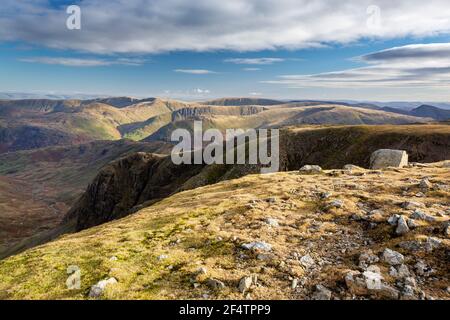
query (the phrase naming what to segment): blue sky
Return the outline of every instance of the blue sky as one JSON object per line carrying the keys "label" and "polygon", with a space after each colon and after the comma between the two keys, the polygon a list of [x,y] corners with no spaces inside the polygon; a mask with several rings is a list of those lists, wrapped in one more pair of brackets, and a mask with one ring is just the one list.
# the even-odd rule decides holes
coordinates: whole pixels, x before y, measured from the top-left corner
{"label": "blue sky", "polygon": [[[143,97],[160,96],[182,99],[203,99],[228,96],[248,96],[289,99],[405,100],[450,101],[449,87],[450,79],[450,22],[444,16],[450,17],[450,6],[443,1],[433,0],[422,8],[400,0],[396,6],[387,1],[379,1],[379,20],[375,30],[368,28],[368,20],[374,17],[373,11],[367,10],[372,2],[356,1],[353,8],[339,7],[339,1],[324,1],[311,7],[303,0],[272,1],[268,0],[233,2],[226,6],[214,1],[199,1],[194,5],[178,0],[140,0],[100,2],[96,0],[74,1],[24,1],[20,4],[7,0],[0,10],[0,62],[0,92],[9,92],[124,95]],[[64,23],[69,16],[65,11],[70,4],[77,4],[81,9],[81,30],[68,30]],[[259,21],[246,23],[240,22],[245,18]],[[307,19],[310,15],[317,16],[315,20]],[[431,8],[440,4],[439,11]],[[421,11],[428,14],[422,18]],[[194,19],[193,15],[203,17]]]}

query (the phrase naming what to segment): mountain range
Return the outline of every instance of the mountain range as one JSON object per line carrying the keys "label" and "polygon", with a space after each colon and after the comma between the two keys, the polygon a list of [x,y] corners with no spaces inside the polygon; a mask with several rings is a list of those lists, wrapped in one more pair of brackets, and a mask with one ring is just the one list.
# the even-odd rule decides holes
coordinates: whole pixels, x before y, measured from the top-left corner
{"label": "mountain range", "polygon": [[[324,279],[337,297],[345,298],[347,293],[338,291],[345,274],[362,251],[345,244],[345,239],[357,233],[351,242],[363,246],[367,242],[374,251],[399,243],[384,223],[390,213],[406,214],[397,205],[412,197],[429,201],[428,213],[438,216],[432,224],[416,225],[414,235],[419,239],[441,233],[449,197],[447,163],[441,161],[450,159],[450,111],[426,104],[410,110],[378,106],[372,103],[317,101],[306,100],[290,101],[250,98],[226,98],[208,101],[188,102],[157,98],[139,99],[128,97],[94,97],[89,99],[56,99],[0,100],[0,298],[89,298],[89,288],[107,275],[119,281],[117,292],[104,294],[111,298],[170,298],[164,290],[174,284],[175,297],[198,298],[205,289],[216,298],[241,298],[235,290],[246,268],[266,267],[270,275],[262,284],[285,284],[284,277],[298,279],[307,268],[293,269],[285,247],[299,246],[305,256],[303,245],[316,248],[314,259],[331,259],[333,265],[342,261],[336,280],[327,272]],[[259,165],[223,165],[219,164],[175,165],[169,157],[174,144],[170,139],[173,129],[184,128],[192,131],[195,120],[203,121],[204,129],[252,128],[280,129],[280,173],[261,176]],[[378,149],[397,149],[406,151],[412,164],[404,169],[369,170],[372,155]],[[82,289],[70,292],[56,283],[66,276],[66,263],[79,265],[86,274]],[[242,251],[242,246],[254,239],[271,242],[277,253],[262,256]],[[311,297],[311,287],[302,293],[282,294],[270,289],[261,293],[255,288],[251,293],[260,298]],[[196,259],[213,271],[208,276],[197,278],[192,263]],[[322,167],[317,175],[298,175],[298,170],[310,163]],[[328,200],[335,192],[346,210],[330,210]],[[434,255],[425,259],[445,277],[444,264]],[[368,292],[361,295],[387,298],[400,295],[393,286],[388,293]],[[416,187],[416,180],[430,179],[435,187],[426,191]],[[423,288],[440,296],[439,285],[434,283]],[[342,252],[334,258],[319,250],[321,242],[328,251]],[[355,217],[362,210],[367,213],[359,221]],[[35,266],[35,271],[25,274],[21,271]],[[443,241],[441,254],[445,255],[447,243]],[[308,277],[311,286],[319,275]],[[38,282],[51,289],[42,292]],[[370,215],[380,209],[377,220]],[[217,290],[211,283],[230,290]],[[307,243],[295,241],[306,238]],[[195,290],[187,289],[195,283]],[[269,219],[272,225],[266,230]]]}
{"label": "mountain range", "polygon": [[301,124],[341,124],[345,125],[368,124],[396,124],[423,123],[435,120],[448,120],[448,111],[430,106],[423,106],[409,112],[403,110],[381,109],[373,105],[363,104],[342,104],[331,102],[310,101],[286,102],[265,99],[229,98],[203,102],[186,102],[156,98],[140,99],[123,97],[84,100],[0,100],[0,153],[38,148],[50,146],[78,144],[98,140],[112,140],[124,139],[152,141],[159,140],[169,141],[169,132],[178,127],[189,127],[193,120],[202,120],[205,126],[221,129],[236,127],[245,129],[250,128],[273,128]]}

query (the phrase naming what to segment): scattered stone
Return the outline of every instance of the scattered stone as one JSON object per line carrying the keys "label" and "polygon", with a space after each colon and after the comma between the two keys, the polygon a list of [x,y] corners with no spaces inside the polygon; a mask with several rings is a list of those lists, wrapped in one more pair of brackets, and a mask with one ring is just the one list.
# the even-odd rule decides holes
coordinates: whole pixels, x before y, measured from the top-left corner
{"label": "scattered stone", "polygon": [[410,201],[405,201],[407,202],[403,202],[401,206],[403,207],[401,208],[408,210],[412,210],[418,208],[423,208],[426,206],[422,203]]}
{"label": "scattered stone", "polygon": [[344,166],[343,169],[344,170],[352,172],[354,170],[361,170],[361,171],[365,169],[363,168],[355,165],[349,164],[348,164]]}
{"label": "scattered stone", "polygon": [[216,279],[210,278],[206,280],[206,283],[210,288],[215,289],[221,289],[225,288],[225,284],[221,281],[220,281]]}
{"label": "scattered stone", "polygon": [[329,199],[332,195],[332,193],[330,192],[323,192],[319,195],[322,200],[324,200]]}
{"label": "scattered stone", "polygon": [[400,150],[383,149],[375,151],[371,156],[370,161],[370,169],[381,169],[385,168],[392,167],[402,168],[408,165],[408,155],[406,151]]}
{"label": "scattered stone", "polygon": [[403,264],[397,267],[391,266],[389,273],[393,278],[402,279],[403,279],[410,276],[411,275],[409,269],[406,265]]}
{"label": "scattered stone", "polygon": [[198,275],[202,275],[202,274],[204,275],[208,273],[207,270],[207,268],[205,267],[201,267],[197,269],[197,273]]}
{"label": "scattered stone", "polygon": [[368,292],[365,281],[361,275],[362,274],[358,271],[349,271],[345,276],[345,282],[347,287],[351,293],[358,295],[366,295]]}
{"label": "scattered stone", "polygon": [[163,255],[165,254],[158,256],[157,260],[158,259],[160,261],[165,260],[169,258],[168,255]]}
{"label": "scattered stone", "polygon": [[381,210],[374,210],[368,213],[370,214],[366,217],[365,216],[365,220],[377,223],[380,222],[384,221],[384,219],[385,219]]}
{"label": "scattered stone", "polygon": [[426,243],[425,242],[425,247],[426,251],[431,252],[435,249],[436,249],[441,246],[442,240],[432,237],[428,237]]}
{"label": "scattered stone", "polygon": [[382,256],[383,261],[389,264],[390,265],[400,265],[404,263],[404,256],[400,253],[387,248],[386,248],[383,253]]}
{"label": "scattered stone", "polygon": [[419,192],[415,194],[415,197],[422,198],[427,196],[423,193],[423,192]]}
{"label": "scattered stone", "polygon": [[300,264],[306,268],[308,269],[313,267],[315,264],[315,262],[313,258],[308,254],[300,258]]}
{"label": "scattered stone", "polygon": [[334,200],[330,202],[329,202],[327,206],[329,208],[343,208],[344,204],[345,203],[341,200]]}
{"label": "scattered stone", "polygon": [[419,241],[415,241],[416,240],[412,241],[404,241],[399,243],[399,247],[406,250],[411,251],[417,251],[421,250],[422,245],[421,244]]}
{"label": "scattered stone", "polygon": [[257,259],[263,261],[268,261],[273,260],[273,256],[274,255],[261,253],[257,255]]}
{"label": "scattered stone", "polygon": [[411,229],[415,229],[415,228],[419,227],[419,225],[416,220],[410,218],[410,219],[407,220],[408,227]]}
{"label": "scattered stone", "polygon": [[112,261],[116,261],[119,259],[115,256],[113,256],[108,260]]}
{"label": "scattered stone", "polygon": [[390,225],[395,226],[398,224],[398,221],[400,217],[400,215],[396,214],[394,215],[393,215],[387,220]]}
{"label": "scattered stone", "polygon": [[292,289],[296,289],[298,285],[298,280],[299,279],[295,278],[292,280],[291,287]]}
{"label": "scattered stone", "polygon": [[381,282],[383,279],[382,275],[380,273],[379,267],[378,270],[373,270],[378,272],[369,271],[365,271],[363,274],[367,289],[372,290],[380,290],[381,288]]}
{"label": "scattered stone", "polygon": [[395,288],[386,284],[382,283],[381,286],[381,287],[378,293],[381,297],[388,299],[392,299],[394,300],[399,299],[400,291]]}
{"label": "scattered stone", "polygon": [[373,254],[372,250],[368,250],[367,252],[362,253],[359,257],[359,267],[363,269],[366,269],[371,265],[378,262],[379,261],[379,257],[377,255]]}
{"label": "scattered stone", "polygon": [[267,224],[272,227],[279,227],[279,223],[277,219],[271,218],[267,218],[266,221]]}
{"label": "scattered stone", "polygon": [[303,173],[320,173],[322,172],[322,168],[320,166],[316,165],[304,165],[299,171]]}
{"label": "scattered stone", "polygon": [[115,278],[111,277],[111,278],[104,280],[99,281],[98,283],[92,286],[89,293],[89,297],[93,298],[97,298],[103,295],[104,292],[107,286],[113,285],[117,283],[117,281]]}
{"label": "scattered stone", "polygon": [[411,216],[412,219],[423,220],[423,221],[432,222],[436,221],[436,218],[425,213],[421,211],[416,209]]}
{"label": "scattered stone", "polygon": [[257,242],[245,243],[247,244],[242,244],[242,248],[246,250],[265,251],[270,251],[272,250],[272,246],[270,244],[263,242],[255,241]]}
{"label": "scattered stone", "polygon": [[312,297],[313,300],[331,300],[331,298],[332,292],[328,289],[322,285],[316,285],[316,289]]}
{"label": "scattered stone", "polygon": [[241,293],[244,293],[250,289],[253,283],[253,278],[250,276],[246,276],[241,279],[239,283],[238,288]]}
{"label": "scattered stone", "polygon": [[405,216],[400,216],[400,218],[398,220],[397,225],[396,234],[401,236],[407,234],[410,230]]}
{"label": "scattered stone", "polygon": [[429,178],[426,178],[422,179],[419,185],[419,188],[423,190],[429,190],[433,188],[433,184],[427,179]]}
{"label": "scattered stone", "polygon": [[276,203],[277,199],[273,197],[269,197],[271,198],[266,199],[266,202],[271,203]]}

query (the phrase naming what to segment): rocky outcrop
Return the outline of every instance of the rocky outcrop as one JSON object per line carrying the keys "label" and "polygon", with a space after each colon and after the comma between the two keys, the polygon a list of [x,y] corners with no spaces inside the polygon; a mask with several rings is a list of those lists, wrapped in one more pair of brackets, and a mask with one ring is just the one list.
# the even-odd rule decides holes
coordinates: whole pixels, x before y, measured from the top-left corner
{"label": "rocky outcrop", "polygon": [[390,167],[395,167],[400,168],[405,167],[408,163],[408,154],[405,152],[407,151],[399,150],[382,149],[374,152],[371,157],[370,161],[370,165],[371,169],[380,169]]}
{"label": "rocky outcrop", "polygon": [[103,168],[94,180],[88,187],[85,193],[67,214],[64,221],[76,220],[77,230],[81,230],[128,215],[133,208],[144,203],[164,198],[175,192],[187,181],[201,171],[204,165],[174,165],[169,157],[160,156],[148,153],[137,153],[116,161]]}
{"label": "rocky outcrop", "polygon": [[377,150],[384,149],[405,150],[411,162],[429,163],[442,161],[450,158],[450,125],[407,125],[405,126],[348,126],[317,128],[296,129],[281,131],[280,140],[280,162],[282,170],[289,171],[297,170],[308,164],[315,164],[327,169],[341,168],[345,165],[350,164],[369,169],[371,154]]}

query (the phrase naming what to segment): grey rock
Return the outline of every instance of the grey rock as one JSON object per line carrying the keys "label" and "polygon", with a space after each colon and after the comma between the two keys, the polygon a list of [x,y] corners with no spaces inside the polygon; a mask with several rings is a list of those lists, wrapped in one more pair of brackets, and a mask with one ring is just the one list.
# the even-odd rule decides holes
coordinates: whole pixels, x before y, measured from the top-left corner
{"label": "grey rock", "polygon": [[97,298],[103,295],[104,292],[107,286],[113,285],[117,283],[117,281],[115,278],[111,277],[111,278],[99,281],[98,283],[92,286],[89,293],[89,297],[93,298]]}
{"label": "grey rock", "polygon": [[225,288],[225,284],[223,282],[213,278],[208,278],[210,279],[207,279],[206,283],[210,288],[215,289],[221,289]]}
{"label": "grey rock", "polygon": [[350,164],[348,164],[343,167],[344,170],[352,172],[354,170],[364,170],[364,168],[354,165]]}
{"label": "grey rock", "polygon": [[419,187],[423,190],[429,190],[433,188],[433,184],[426,178],[425,178],[423,179],[422,179],[419,185]]}
{"label": "grey rock", "polygon": [[411,229],[415,229],[415,228],[419,227],[419,225],[416,220],[410,218],[410,219],[407,220],[408,227]]}
{"label": "grey rock", "polygon": [[382,285],[383,276],[380,273],[379,267],[378,270],[366,271],[363,274],[367,289],[372,290],[380,290]]}
{"label": "grey rock", "polygon": [[247,250],[264,251],[270,251],[272,250],[272,246],[269,244],[264,242],[256,241],[257,242],[245,243],[247,244],[242,244],[242,248]]}
{"label": "grey rock", "polygon": [[408,155],[406,151],[400,150],[382,149],[376,151],[371,155],[370,162],[370,168],[375,170],[390,167],[395,167],[400,168],[404,167],[408,165]]}
{"label": "grey rock", "polygon": [[300,169],[299,171],[303,173],[320,173],[322,172],[322,168],[320,166],[316,165],[306,165],[301,168]]}
{"label": "grey rock", "polygon": [[398,290],[395,288],[386,284],[382,284],[380,289],[378,292],[379,295],[384,298],[389,299],[399,299],[400,294],[399,290]]}
{"label": "grey rock", "polygon": [[364,269],[368,268],[371,264],[377,263],[379,261],[379,257],[372,252],[372,250],[368,250],[360,255],[359,258],[359,267],[363,269]]}
{"label": "grey rock", "polygon": [[415,294],[415,289],[412,287],[408,285],[405,285],[401,294],[401,300],[416,300],[418,299],[416,295]]}
{"label": "grey rock", "polygon": [[413,210],[417,208],[423,208],[426,206],[423,203],[411,201],[405,201],[407,202],[403,202],[401,206],[405,209],[408,210]]}
{"label": "grey rock", "polygon": [[331,300],[332,292],[328,289],[322,285],[318,285],[317,284],[316,289],[312,297],[313,300]]}
{"label": "grey rock", "polygon": [[207,268],[205,267],[201,267],[197,269],[197,274],[199,275],[203,274],[204,275],[208,273]]}
{"label": "grey rock", "polygon": [[414,267],[417,275],[424,276],[426,277],[431,275],[434,271],[432,268],[422,261],[420,259],[415,265]]}
{"label": "grey rock", "polygon": [[395,226],[396,226],[400,217],[400,215],[396,214],[394,215],[393,215],[387,220],[390,225]]}
{"label": "grey rock", "polygon": [[271,218],[267,218],[266,221],[267,224],[272,227],[279,227],[279,223],[277,219]]}
{"label": "grey rock", "polygon": [[323,192],[320,194],[320,198],[323,200],[329,199],[332,195],[332,193],[330,192]]}
{"label": "grey rock", "polygon": [[431,252],[435,249],[439,248],[442,242],[443,241],[437,238],[432,237],[428,237],[426,243],[425,242],[425,247],[426,251]]}
{"label": "grey rock", "polygon": [[405,216],[400,216],[397,223],[396,234],[399,235],[403,235],[407,234],[410,230],[408,226],[407,220]]}
{"label": "grey rock", "polygon": [[400,253],[387,248],[386,248],[383,253],[382,256],[383,261],[389,264],[390,265],[400,265],[404,263],[404,256]]}
{"label": "grey rock", "polygon": [[300,258],[300,264],[304,267],[308,269],[309,268],[313,267],[315,264],[315,262],[313,258],[309,255],[305,255]]}
{"label": "grey rock", "polygon": [[399,279],[403,279],[409,277],[411,274],[408,267],[405,265],[403,264],[397,267],[391,266],[389,273],[393,278]]}
{"label": "grey rock", "polygon": [[238,288],[241,293],[244,293],[250,289],[253,283],[253,279],[251,276],[247,276],[242,278],[241,279],[239,283]]}
{"label": "grey rock", "polygon": [[345,203],[341,200],[334,200],[330,202],[329,202],[327,207],[330,208],[343,208],[344,204]]}
{"label": "grey rock", "polygon": [[433,222],[436,221],[436,218],[425,213],[421,211],[416,209],[411,216],[411,219],[421,220],[429,222]]}

